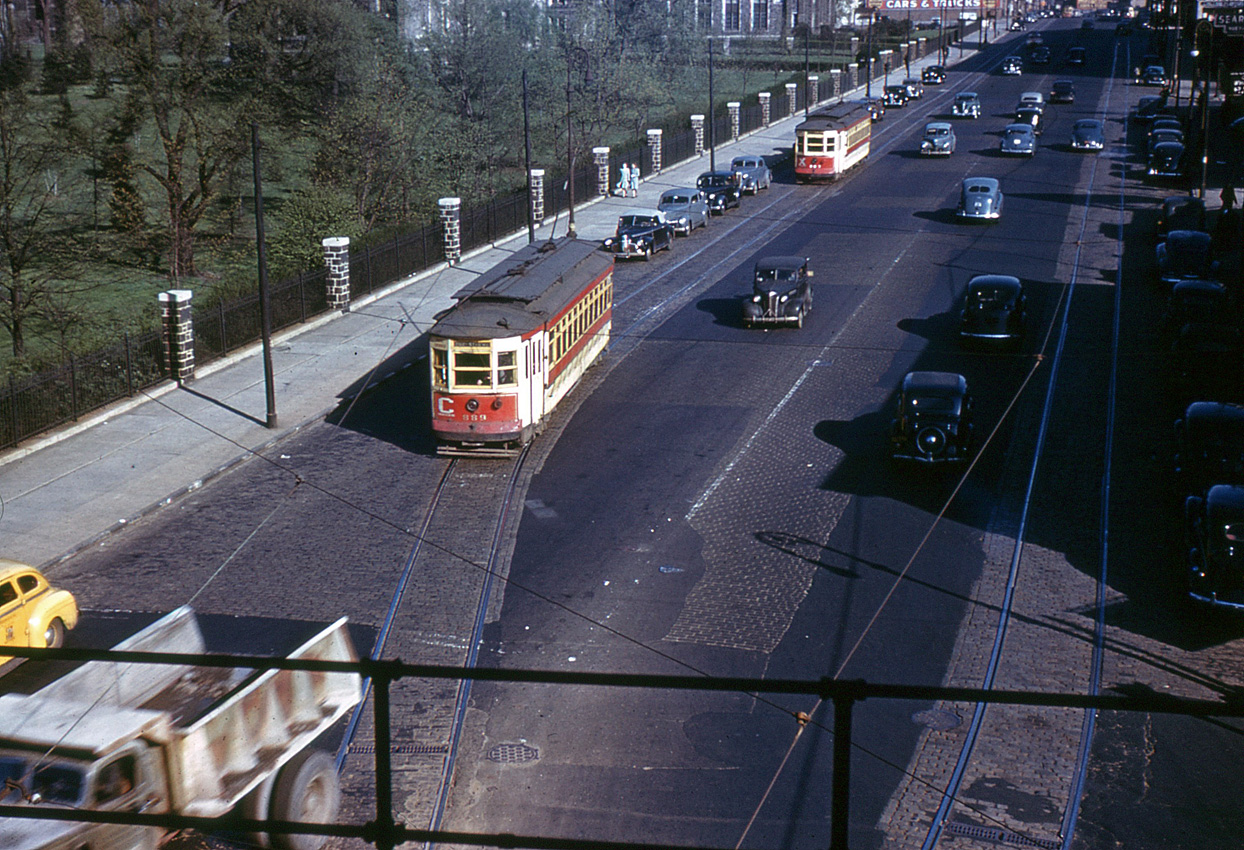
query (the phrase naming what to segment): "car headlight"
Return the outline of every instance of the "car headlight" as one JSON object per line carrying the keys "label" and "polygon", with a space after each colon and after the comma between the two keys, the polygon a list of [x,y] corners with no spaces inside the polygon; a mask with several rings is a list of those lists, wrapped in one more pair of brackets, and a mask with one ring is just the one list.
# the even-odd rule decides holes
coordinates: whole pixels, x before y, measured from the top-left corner
{"label": "car headlight", "polygon": [[754,294],[752,298],[753,303],[759,304],[763,298],[758,294]]}
{"label": "car headlight", "polygon": [[783,294],[779,299],[779,303],[785,304],[789,298],[789,294]]}

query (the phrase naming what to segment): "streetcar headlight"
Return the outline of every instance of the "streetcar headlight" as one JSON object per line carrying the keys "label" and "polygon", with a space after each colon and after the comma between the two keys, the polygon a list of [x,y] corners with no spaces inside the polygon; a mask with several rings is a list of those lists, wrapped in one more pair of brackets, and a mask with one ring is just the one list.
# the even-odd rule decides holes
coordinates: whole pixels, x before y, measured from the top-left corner
{"label": "streetcar headlight", "polygon": [[465,409],[469,412],[475,412],[479,407],[479,401],[475,398],[470,398],[465,404]]}
{"label": "streetcar headlight", "polygon": [[502,407],[503,403],[501,397],[495,397],[490,406],[495,411],[499,411]]}

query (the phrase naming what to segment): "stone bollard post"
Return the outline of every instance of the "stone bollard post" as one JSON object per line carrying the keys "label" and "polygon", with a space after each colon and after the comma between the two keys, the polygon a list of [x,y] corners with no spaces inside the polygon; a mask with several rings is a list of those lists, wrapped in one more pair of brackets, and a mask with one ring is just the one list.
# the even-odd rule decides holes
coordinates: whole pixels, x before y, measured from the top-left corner
{"label": "stone bollard post", "polygon": [[703,155],[705,149],[704,144],[705,116],[701,114],[690,115],[691,122],[694,133],[695,154],[697,157]]}
{"label": "stone bollard post", "polygon": [[653,174],[657,174],[661,172],[662,168],[662,143],[663,129],[647,129],[647,136],[650,152],[650,169]]}
{"label": "stone bollard post", "polygon": [[598,194],[603,197],[607,197],[610,193],[609,157],[610,151],[609,146],[592,147],[593,159],[597,169],[597,184]]}
{"label": "stone bollard post", "polygon": [[860,83],[860,63],[851,63],[847,66],[848,78],[848,90],[853,90],[859,87]]}
{"label": "stone bollard post", "polygon": [[460,210],[461,202],[460,197],[446,197],[438,199],[438,211],[442,226],[445,258],[448,264],[452,266],[461,260]]}
{"label": "stone bollard post", "polygon": [[894,50],[881,50],[878,55],[878,60],[874,66],[874,70],[876,75],[884,76],[888,74],[889,70],[893,70],[892,58],[894,54]]}
{"label": "stone bollard post", "polygon": [[854,58],[859,57],[860,47],[860,38],[856,36],[852,36],[850,39],[850,56]]}
{"label": "stone bollard post", "polygon": [[829,92],[831,99],[843,96],[842,81],[842,73],[841,69],[831,69],[830,74],[830,88]]}
{"label": "stone bollard post", "polygon": [[157,294],[161,309],[161,323],[163,347],[169,375],[180,385],[194,380],[195,359],[191,301],[193,293],[188,290],[168,290]]}
{"label": "stone bollard post", "polygon": [[785,87],[788,100],[788,117],[792,117],[796,114],[797,104],[797,97],[798,83],[786,83]]}
{"label": "stone bollard post", "polygon": [[819,75],[810,75],[808,78],[809,88],[808,86],[809,108],[820,102],[819,89]]}
{"label": "stone bollard post", "polygon": [[533,221],[538,225],[544,221],[544,185],[545,169],[530,169],[530,199]]}
{"label": "stone bollard post", "polygon": [[758,96],[762,113],[762,126],[768,127],[771,121],[771,93],[766,91],[764,92],[759,92]]}
{"label": "stone bollard post", "polygon": [[740,134],[740,115],[741,103],[737,101],[727,102],[730,121],[731,137],[731,141],[737,141]]}
{"label": "stone bollard post", "polygon": [[921,37],[916,40],[916,48],[914,56],[917,59],[923,58],[927,53],[927,38]]}
{"label": "stone bollard post", "polygon": [[322,240],[323,257],[327,269],[326,290],[327,305],[331,309],[337,309],[348,313],[350,306],[349,246],[349,237],[329,237]]}

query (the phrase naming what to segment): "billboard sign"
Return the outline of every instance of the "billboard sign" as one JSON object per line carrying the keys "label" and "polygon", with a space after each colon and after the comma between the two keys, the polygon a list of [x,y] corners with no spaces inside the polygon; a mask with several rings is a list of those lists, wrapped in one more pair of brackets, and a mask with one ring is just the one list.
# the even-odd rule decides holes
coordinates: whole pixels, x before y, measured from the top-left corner
{"label": "billboard sign", "polygon": [[1244,5],[1236,8],[1213,8],[1206,11],[1214,26],[1222,30],[1228,35],[1239,35],[1244,34]]}
{"label": "billboard sign", "polygon": [[[869,0],[869,7],[888,12],[913,12],[949,10],[954,11],[965,10],[996,9],[1000,4],[1000,0],[986,0],[982,3],[977,0]],[[1244,0],[1236,1],[1244,4]]]}

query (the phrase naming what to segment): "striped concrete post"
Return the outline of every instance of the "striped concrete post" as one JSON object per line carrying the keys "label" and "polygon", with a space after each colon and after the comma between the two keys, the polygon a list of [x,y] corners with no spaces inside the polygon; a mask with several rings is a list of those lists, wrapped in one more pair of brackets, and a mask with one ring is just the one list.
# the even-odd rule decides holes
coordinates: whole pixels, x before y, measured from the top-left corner
{"label": "striped concrete post", "polygon": [[597,169],[597,184],[598,194],[602,197],[606,197],[610,194],[609,189],[609,160],[610,148],[606,146],[592,147],[593,159]]}
{"label": "striped concrete post", "polygon": [[544,185],[545,169],[530,169],[530,202],[532,207],[533,219],[538,224],[544,221]]}
{"label": "striped concrete post", "polygon": [[704,143],[705,116],[701,114],[690,115],[690,119],[694,134],[695,156],[702,156],[705,150]]}
{"label": "striped concrete post", "polygon": [[647,129],[647,136],[650,152],[650,169],[653,174],[657,174],[661,172],[662,168],[662,143],[663,129]]}
{"label": "striped concrete post", "polygon": [[326,289],[327,306],[331,309],[337,309],[348,313],[350,304],[349,256],[349,237],[329,237],[322,240],[323,255],[327,270]]}
{"label": "striped concrete post", "polygon": [[727,102],[730,121],[731,133],[731,141],[737,141],[740,134],[740,115],[741,103],[737,101]]}
{"label": "striped concrete post", "polygon": [[195,358],[191,301],[193,293],[188,290],[170,290],[158,293],[158,298],[161,308],[162,339],[166,365],[170,376],[180,385],[194,380]]}
{"label": "striped concrete post", "polygon": [[761,91],[758,95],[762,113],[762,125],[766,127],[771,123],[771,93],[766,91]]}
{"label": "striped concrete post", "polygon": [[442,227],[445,258],[448,264],[452,266],[461,260],[460,208],[461,202],[460,197],[446,197],[438,200],[438,212]]}

